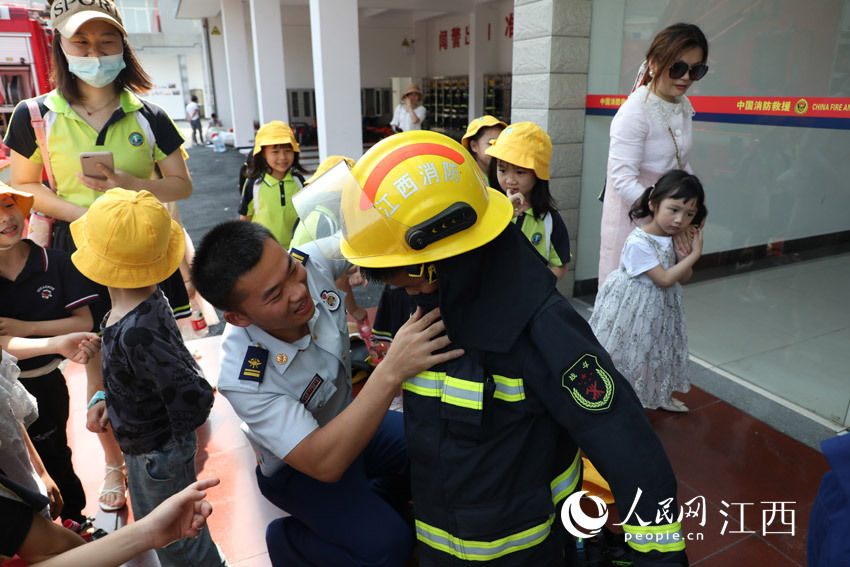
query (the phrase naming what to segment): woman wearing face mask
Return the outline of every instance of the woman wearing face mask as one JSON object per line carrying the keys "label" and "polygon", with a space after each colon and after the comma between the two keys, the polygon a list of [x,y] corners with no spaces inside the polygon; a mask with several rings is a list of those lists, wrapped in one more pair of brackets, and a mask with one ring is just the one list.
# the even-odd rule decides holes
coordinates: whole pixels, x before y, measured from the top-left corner
{"label": "woman wearing face mask", "polygon": [[[55,183],[55,193],[42,183],[44,154],[39,146],[26,102],[20,103],[14,112],[4,141],[11,149],[11,186],[34,195],[34,209],[54,219],[52,247],[66,250],[69,254],[76,250],[67,225],[83,215],[91,204],[106,190],[117,187],[133,190],[147,189],[165,203],[188,198],[192,192],[192,182],[184,162],[183,137],[163,109],[136,96],[154,86],[150,78],[141,67],[128,42],[120,13],[111,0],[85,3],[73,0],[54,0],[51,4],[51,23],[55,31],[52,50],[55,90],[34,99],[45,124],[47,152]],[[105,510],[114,510],[125,506],[123,458],[111,432],[100,434],[106,457],[107,471],[100,497],[100,506]],[[190,315],[189,299],[178,270],[161,285],[177,318]],[[99,164],[95,166],[104,178],[83,175],[80,157],[81,152],[112,152],[114,169]],[[94,322],[97,327],[110,304],[107,290],[94,284],[102,300],[91,305]],[[99,377],[98,360],[88,365],[90,395],[94,403]],[[89,408],[104,405],[92,403]]]}
{"label": "woman wearing face mask", "polygon": [[[4,142],[11,147],[11,180],[12,186],[35,195],[34,209],[60,221],[55,225],[53,247],[62,247],[67,234],[67,223],[79,218],[102,192],[114,187],[136,190],[147,189],[164,202],[186,199],[192,192],[192,183],[184,162],[181,147],[184,139],[163,109],[138,97],[136,93],[148,91],[152,86],[150,78],[141,67],[127,41],[120,14],[111,0],[99,0],[88,5],[68,0],[55,0],[51,7],[51,22],[56,31],[52,49],[56,89],[36,99],[46,123],[49,157],[56,183],[56,194],[42,185],[42,159],[30,121],[30,112],[23,101],[15,110]],[[79,153],[96,151],[112,151],[115,170],[97,165],[105,179],[82,175]],[[153,179],[155,166],[159,166],[161,178]]]}

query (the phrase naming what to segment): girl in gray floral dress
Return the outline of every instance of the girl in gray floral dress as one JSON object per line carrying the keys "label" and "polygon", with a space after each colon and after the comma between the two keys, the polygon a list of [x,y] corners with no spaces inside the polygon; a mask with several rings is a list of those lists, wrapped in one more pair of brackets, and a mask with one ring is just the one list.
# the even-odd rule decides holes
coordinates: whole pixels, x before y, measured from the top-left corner
{"label": "girl in gray floral dress", "polygon": [[[673,391],[689,392],[687,336],[682,303],[681,284],[691,278],[693,266],[702,253],[702,233],[701,226],[707,212],[704,203],[704,192],[698,178],[681,170],[671,170],[644,192],[628,214],[631,219],[650,218],[647,223],[633,230],[626,240],[618,269],[607,278],[598,292],[590,324],[600,343],[609,351],[617,368],[630,382],[645,408],[682,412],[689,411],[684,403],[672,397]],[[693,233],[689,251],[674,243],[674,235]]]}

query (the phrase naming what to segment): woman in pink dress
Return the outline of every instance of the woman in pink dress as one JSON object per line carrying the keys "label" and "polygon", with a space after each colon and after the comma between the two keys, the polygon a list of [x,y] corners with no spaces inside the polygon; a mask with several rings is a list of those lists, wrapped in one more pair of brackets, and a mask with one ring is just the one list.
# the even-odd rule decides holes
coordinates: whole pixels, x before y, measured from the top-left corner
{"label": "woman in pink dress", "polygon": [[614,117],[610,129],[610,141],[602,219],[598,285],[601,286],[607,276],[618,267],[625,239],[636,225],[629,220],[628,212],[634,202],[665,173],[672,169],[682,169],[693,174],[689,161],[692,144],[692,119],[694,111],[685,94],[694,81],[701,79],[707,71],[708,45],[704,33],[694,24],[678,23],[667,27],[656,35],[647,53],[635,83],[636,87]]}

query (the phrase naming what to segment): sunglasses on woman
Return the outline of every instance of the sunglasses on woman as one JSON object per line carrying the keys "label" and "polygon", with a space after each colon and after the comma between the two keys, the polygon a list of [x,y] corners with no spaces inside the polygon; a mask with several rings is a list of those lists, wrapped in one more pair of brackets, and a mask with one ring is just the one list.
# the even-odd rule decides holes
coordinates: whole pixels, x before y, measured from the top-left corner
{"label": "sunglasses on woman", "polygon": [[700,63],[691,67],[684,61],[680,60],[672,64],[669,69],[669,76],[673,79],[678,79],[682,77],[687,73],[689,74],[689,79],[693,81],[699,81],[708,72],[708,65]]}

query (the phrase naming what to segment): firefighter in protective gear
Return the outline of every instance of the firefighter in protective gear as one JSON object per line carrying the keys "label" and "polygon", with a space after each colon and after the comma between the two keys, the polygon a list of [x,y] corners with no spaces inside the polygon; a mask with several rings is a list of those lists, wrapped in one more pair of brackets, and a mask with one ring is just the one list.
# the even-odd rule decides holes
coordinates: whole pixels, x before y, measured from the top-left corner
{"label": "firefighter in protective gear", "polygon": [[387,315],[382,305],[375,325],[392,332],[419,306],[426,312],[438,305],[453,347],[464,348],[465,354],[404,382],[404,413],[421,565],[562,565],[570,562],[567,527],[576,516],[562,503],[581,486],[581,448],[611,483],[637,566],[688,565],[680,522],[661,511],[676,510],[676,482],[669,461],[638,400],[582,318],[555,289],[555,278],[525,237],[510,222],[513,207],[505,196],[488,187],[469,153],[453,140],[430,131],[396,134],[373,147],[356,164],[341,192],[342,253],[368,276],[404,289],[409,295]]}

